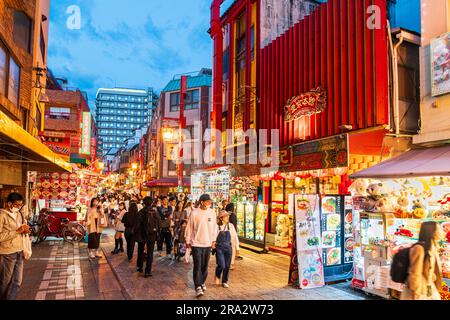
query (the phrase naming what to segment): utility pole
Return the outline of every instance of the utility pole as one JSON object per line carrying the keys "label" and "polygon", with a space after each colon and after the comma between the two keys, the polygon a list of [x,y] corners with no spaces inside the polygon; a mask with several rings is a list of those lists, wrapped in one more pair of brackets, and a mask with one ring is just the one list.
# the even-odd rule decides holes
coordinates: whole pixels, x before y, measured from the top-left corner
{"label": "utility pole", "polygon": [[184,113],[185,97],[187,89],[187,76],[181,76],[180,87],[180,96],[179,119],[180,128],[179,139],[179,149],[178,172],[178,193],[182,192],[183,188],[183,131],[186,126],[186,118],[184,117]]}

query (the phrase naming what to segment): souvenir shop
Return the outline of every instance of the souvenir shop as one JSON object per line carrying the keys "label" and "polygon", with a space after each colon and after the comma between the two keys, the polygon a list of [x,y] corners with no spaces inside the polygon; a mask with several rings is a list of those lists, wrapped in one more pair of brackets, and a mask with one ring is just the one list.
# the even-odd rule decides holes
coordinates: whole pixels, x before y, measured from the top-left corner
{"label": "souvenir shop", "polygon": [[450,146],[414,149],[370,168],[354,174],[350,177],[356,179],[350,188],[353,196],[353,225],[355,237],[354,252],[354,274],[352,285],[366,292],[386,298],[398,298],[403,287],[390,279],[390,265],[393,255],[403,248],[410,246],[417,242],[421,224],[425,221],[435,221],[441,225],[445,235],[440,244],[440,255],[444,280],[441,295],[442,299],[449,300],[450,265]]}
{"label": "souvenir shop", "polygon": [[[328,283],[350,279],[353,275],[353,245],[354,241],[353,226],[352,198],[349,189],[351,182],[348,175],[372,166],[380,162],[385,134],[384,130],[339,135],[296,145],[282,152],[279,171],[269,176],[264,183],[270,206],[267,230],[270,234],[267,241],[270,250],[287,253],[292,256],[290,282],[298,284],[302,281],[308,284],[305,287],[310,287],[312,283]],[[306,260],[296,257],[304,257],[307,261],[316,259],[322,273],[320,279],[306,271],[303,275],[298,268],[307,267],[297,264]],[[309,255],[307,260],[303,254],[313,249],[321,254]],[[298,215],[305,217],[305,211],[309,220],[301,221]],[[301,240],[300,248],[295,244]]]}

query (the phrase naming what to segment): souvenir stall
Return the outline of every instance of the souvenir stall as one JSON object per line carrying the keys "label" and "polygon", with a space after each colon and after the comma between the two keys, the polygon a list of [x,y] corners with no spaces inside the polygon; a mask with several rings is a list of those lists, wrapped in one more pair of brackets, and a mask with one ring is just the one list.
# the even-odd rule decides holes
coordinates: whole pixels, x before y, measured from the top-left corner
{"label": "souvenir stall", "polygon": [[205,171],[196,172],[191,174],[191,191],[192,197],[194,201],[198,200],[202,194],[209,194],[213,200],[214,204],[213,205],[215,208],[222,200],[229,199],[230,177],[230,170],[226,167],[219,168]]}
{"label": "souvenir stall", "polygon": [[350,188],[352,193],[354,208],[353,212],[355,241],[353,286],[361,289],[366,292],[386,298],[398,298],[403,287],[390,279],[390,265],[393,257],[400,249],[408,247],[417,242],[421,224],[425,221],[435,221],[441,225],[446,234],[445,238],[440,243],[440,254],[442,263],[444,280],[441,297],[448,300],[450,296],[448,289],[450,282],[450,172],[448,168],[450,147],[415,149],[366,170],[355,173],[351,177],[356,179]]}
{"label": "souvenir stall", "polygon": [[265,227],[267,211],[267,207],[258,198],[258,188],[259,182],[257,178],[251,177],[231,177],[230,182],[230,189],[229,193],[231,202],[234,203],[238,222],[238,235],[241,242],[253,245],[264,249],[265,233]]}

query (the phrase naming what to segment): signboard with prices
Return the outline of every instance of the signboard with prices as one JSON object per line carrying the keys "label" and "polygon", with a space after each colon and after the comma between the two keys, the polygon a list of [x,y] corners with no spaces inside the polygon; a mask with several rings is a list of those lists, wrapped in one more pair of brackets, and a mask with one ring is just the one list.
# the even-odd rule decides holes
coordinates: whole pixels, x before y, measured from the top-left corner
{"label": "signboard with prices", "polygon": [[431,41],[431,55],[431,72],[432,92],[432,96],[436,96],[445,94],[450,92],[450,33],[447,33]]}

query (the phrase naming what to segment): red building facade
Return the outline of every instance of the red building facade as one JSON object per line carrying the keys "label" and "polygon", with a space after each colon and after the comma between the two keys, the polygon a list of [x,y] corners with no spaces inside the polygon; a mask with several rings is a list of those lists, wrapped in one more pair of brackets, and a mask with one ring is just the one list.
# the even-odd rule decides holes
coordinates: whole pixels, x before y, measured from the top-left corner
{"label": "red building facade", "polygon": [[[258,127],[262,129],[280,129],[280,146],[286,146],[305,141],[322,138],[342,133],[343,126],[351,126],[351,131],[389,124],[388,95],[388,58],[386,12],[386,0],[330,0],[315,10],[313,14],[300,21],[282,35],[261,50],[260,55],[258,94],[260,98],[258,117]],[[322,112],[287,122],[284,118],[284,107],[289,99],[321,86],[327,92],[327,106]],[[370,22],[374,22],[375,28],[369,28]]]}

